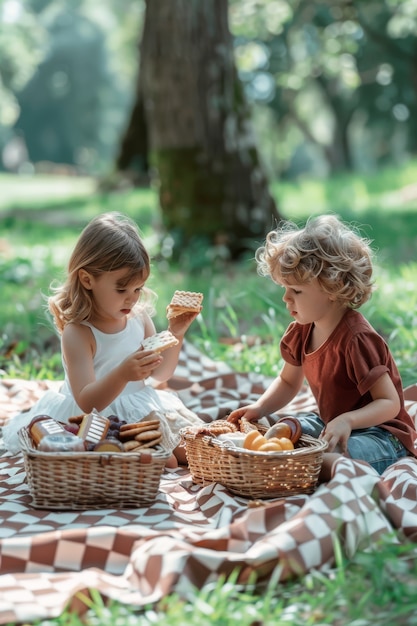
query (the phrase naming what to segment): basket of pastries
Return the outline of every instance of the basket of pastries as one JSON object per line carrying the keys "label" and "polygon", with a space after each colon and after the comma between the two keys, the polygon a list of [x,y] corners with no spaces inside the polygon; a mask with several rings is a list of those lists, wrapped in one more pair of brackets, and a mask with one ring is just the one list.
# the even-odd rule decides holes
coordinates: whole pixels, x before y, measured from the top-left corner
{"label": "basket of pastries", "polygon": [[237,426],[225,420],[217,420],[202,427],[188,427],[181,430],[182,441],[184,443],[191,476],[194,482],[202,484],[213,482],[220,482],[233,494],[254,499],[265,499],[312,493],[316,487],[323,460],[323,454],[328,446],[327,442],[302,434],[300,422],[294,417],[281,417],[276,423],[268,427],[259,422],[251,423],[242,419]]}
{"label": "basket of pastries", "polygon": [[116,416],[104,417],[94,411],[89,414],[70,417],[67,423],[62,423],[46,415],[39,415],[19,431],[19,439],[23,454],[27,482],[32,498],[32,505],[36,508],[70,510],[137,507],[153,501],[157,494],[163,469],[171,454],[164,446],[157,412],[153,412],[137,424],[127,424]]}

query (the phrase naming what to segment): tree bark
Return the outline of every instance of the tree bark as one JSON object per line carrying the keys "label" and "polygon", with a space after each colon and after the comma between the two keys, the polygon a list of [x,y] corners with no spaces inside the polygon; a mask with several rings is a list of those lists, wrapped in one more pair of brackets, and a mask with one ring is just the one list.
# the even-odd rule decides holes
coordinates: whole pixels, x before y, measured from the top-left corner
{"label": "tree bark", "polygon": [[134,171],[136,179],[142,179],[148,175],[149,168],[148,157],[148,140],[146,123],[142,98],[139,80],[135,103],[133,107],[129,122],[121,141],[119,153],[116,160],[116,168],[121,171],[129,169]]}
{"label": "tree bark", "polygon": [[212,246],[221,246],[229,251],[231,258],[237,258],[242,252],[254,249],[280,218],[275,202],[270,193],[254,137],[249,109],[235,68],[232,37],[229,30],[227,0],[147,0],[144,28],[141,45],[138,96],[142,98],[149,145],[149,161],[157,181],[164,225],[173,237],[178,249],[200,239]]}

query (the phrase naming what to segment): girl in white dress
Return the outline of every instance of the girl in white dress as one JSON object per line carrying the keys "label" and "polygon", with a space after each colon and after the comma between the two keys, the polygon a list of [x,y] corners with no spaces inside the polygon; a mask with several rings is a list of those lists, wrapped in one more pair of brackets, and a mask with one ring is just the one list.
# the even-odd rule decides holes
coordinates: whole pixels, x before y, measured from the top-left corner
{"label": "girl in white dress", "polygon": [[185,313],[169,320],[169,330],[178,340],[178,344],[164,351],[163,355],[141,348],[142,341],[156,332],[152,318],[151,291],[144,286],[150,274],[150,260],[135,223],[127,217],[117,213],[106,213],[96,217],[83,230],[70,258],[66,280],[47,301],[61,339],[62,359],[66,379],[59,392],[48,390],[29,411],[15,416],[3,429],[4,444],[11,453],[19,452],[18,430],[29,423],[35,415],[45,414],[65,423],[69,417],[95,411],[106,417],[113,415],[130,423],[136,423],[147,417],[151,411],[157,411],[161,424],[164,445],[173,451],[169,466],[186,462],[183,448],[178,446],[180,440],[179,429],[190,424],[201,424],[202,420],[185,406],[175,394],[153,388],[152,381],[160,383],[169,379],[175,370],[184,335],[198,313]]}

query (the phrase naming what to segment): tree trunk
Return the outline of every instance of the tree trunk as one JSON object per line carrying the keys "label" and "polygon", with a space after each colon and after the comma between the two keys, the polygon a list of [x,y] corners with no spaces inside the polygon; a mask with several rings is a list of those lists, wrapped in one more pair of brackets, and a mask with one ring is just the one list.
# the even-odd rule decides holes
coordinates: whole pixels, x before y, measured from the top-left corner
{"label": "tree trunk", "polygon": [[129,169],[134,171],[136,180],[140,181],[147,177],[149,169],[148,156],[148,140],[146,123],[142,98],[140,87],[140,82],[138,82],[136,98],[129,122],[121,142],[119,153],[116,160],[116,168],[121,171]]}
{"label": "tree trunk", "polygon": [[235,67],[232,40],[228,25],[228,0],[147,0],[144,30],[141,44],[138,94],[142,95],[149,143],[149,161],[157,178],[164,225],[173,237],[178,249],[199,239],[213,246],[219,245],[228,250],[232,259],[236,258],[243,252],[255,248],[280,218],[261,164],[252,128],[250,114]]}

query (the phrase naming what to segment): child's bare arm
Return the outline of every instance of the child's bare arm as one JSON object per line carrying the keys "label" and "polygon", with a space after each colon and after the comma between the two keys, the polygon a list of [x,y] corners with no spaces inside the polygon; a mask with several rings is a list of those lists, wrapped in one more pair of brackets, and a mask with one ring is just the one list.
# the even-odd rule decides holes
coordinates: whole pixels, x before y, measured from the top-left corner
{"label": "child's bare arm", "polygon": [[256,420],[265,415],[269,415],[277,411],[287,405],[296,395],[300,389],[304,379],[302,368],[285,363],[279,375],[271,384],[255,403],[235,410],[229,415],[228,420],[232,422],[237,422],[240,418],[244,417],[250,421]]}
{"label": "child's bare arm", "polygon": [[157,366],[162,362],[162,356],[152,351],[145,351],[139,348],[101,379],[96,379],[93,362],[95,343],[90,329],[84,325],[69,324],[65,327],[62,337],[62,348],[72,392],[75,400],[81,409],[86,412],[91,412],[94,408],[100,411],[110,404],[123,390],[129,381],[143,380],[149,377]]}
{"label": "child's bare arm", "polygon": [[199,314],[199,312],[187,312],[169,320],[169,326],[168,328],[178,341],[178,344],[164,351],[163,356],[163,361],[155,370],[152,374],[152,377],[159,382],[163,382],[169,379],[173,374],[178,363],[179,354],[180,352],[185,334],[191,324]]}
{"label": "child's bare arm", "polygon": [[377,381],[370,390],[373,401],[362,408],[339,415],[327,424],[321,436],[329,445],[328,449],[330,452],[339,446],[343,453],[347,451],[347,443],[352,430],[357,429],[365,429],[374,426],[378,426],[396,417],[400,410],[400,399],[396,389],[388,373],[384,373]]}

